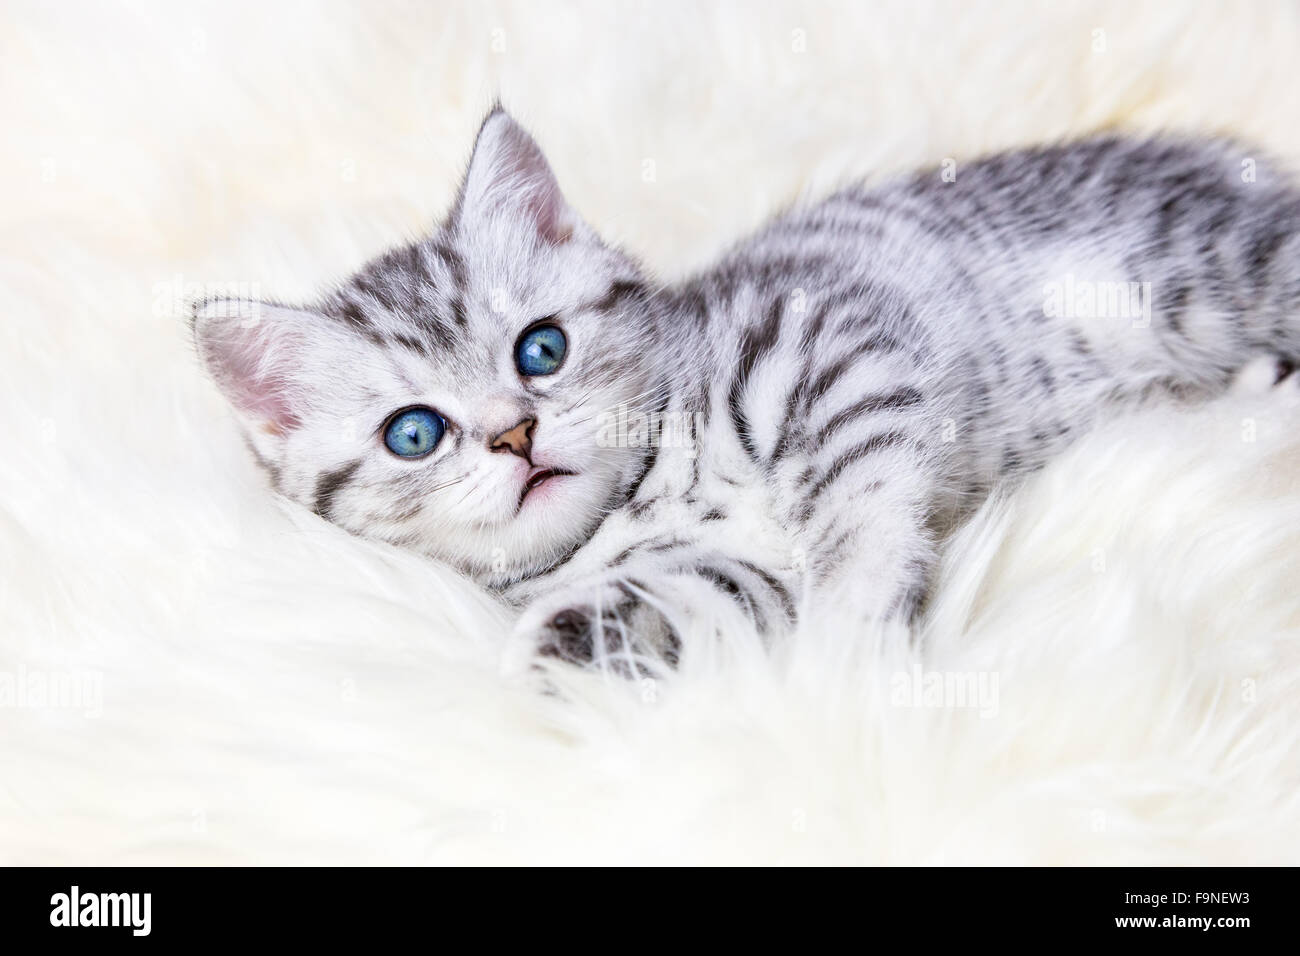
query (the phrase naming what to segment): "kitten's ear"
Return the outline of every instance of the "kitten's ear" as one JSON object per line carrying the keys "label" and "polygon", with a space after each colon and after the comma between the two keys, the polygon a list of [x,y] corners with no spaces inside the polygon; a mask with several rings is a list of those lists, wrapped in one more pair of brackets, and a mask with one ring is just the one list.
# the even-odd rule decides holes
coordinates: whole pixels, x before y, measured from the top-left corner
{"label": "kitten's ear", "polygon": [[533,226],[543,239],[557,245],[568,241],[583,223],[564,198],[555,177],[536,141],[498,105],[485,119],[476,140],[471,161],[451,216],[451,224],[479,221],[503,212],[517,216]]}
{"label": "kitten's ear", "polygon": [[308,331],[316,315],[295,309],[248,300],[218,299],[198,303],[192,312],[195,339],[202,362],[221,390],[250,427],[268,435],[282,435],[300,425],[303,395],[301,370],[307,349]]}

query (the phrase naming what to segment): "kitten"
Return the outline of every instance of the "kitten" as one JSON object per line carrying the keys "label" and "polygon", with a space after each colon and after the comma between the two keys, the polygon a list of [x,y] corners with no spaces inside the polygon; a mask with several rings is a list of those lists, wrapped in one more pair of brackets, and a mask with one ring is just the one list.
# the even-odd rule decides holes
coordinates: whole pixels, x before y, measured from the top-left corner
{"label": "kitten", "polygon": [[567,203],[536,142],[499,107],[483,121],[464,182],[447,219],[428,239],[385,253],[310,307],[222,300],[198,304],[193,321],[200,357],[241,417],[251,446],[279,491],[351,532],[421,551],[456,566],[525,608],[517,626],[543,653],[574,661],[629,659],[649,649],[673,661],[684,622],[739,611],[770,636],[788,629],[808,602],[837,601],[865,621],[906,621],[920,607],[940,536],[998,483],[1040,466],[1106,409],[1157,392],[1209,397],[1255,354],[1300,355],[1300,193],[1223,142],[1106,137],[997,155],[963,166],[956,177],[928,170],[870,190],[849,188],[816,205],[784,214],[694,278],[670,287],[655,282],[625,253],[604,243]]}

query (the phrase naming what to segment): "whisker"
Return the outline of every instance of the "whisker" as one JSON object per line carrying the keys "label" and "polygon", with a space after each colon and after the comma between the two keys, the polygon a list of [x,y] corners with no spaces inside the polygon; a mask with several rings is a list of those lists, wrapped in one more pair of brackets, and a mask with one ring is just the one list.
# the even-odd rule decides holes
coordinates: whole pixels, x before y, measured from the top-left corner
{"label": "whisker", "polygon": [[471,485],[465,494],[452,505],[453,509],[458,507],[479,487],[476,485]]}
{"label": "whisker", "polygon": [[453,486],[466,479],[463,477],[459,478],[442,483],[428,490],[427,494],[432,494]]}
{"label": "whisker", "polygon": [[467,472],[457,477],[441,483],[427,490],[424,494],[433,494],[459,483],[469,477],[469,473]]}
{"label": "whisker", "polygon": [[[584,424],[604,413],[612,412],[618,408],[626,408],[631,413],[655,411],[659,401],[671,394],[671,387],[666,381],[625,398],[616,405],[600,409],[592,414],[567,424],[572,427]],[[589,392],[561,413],[565,414],[583,406],[590,398],[593,392]],[[644,405],[640,402],[644,399]]]}

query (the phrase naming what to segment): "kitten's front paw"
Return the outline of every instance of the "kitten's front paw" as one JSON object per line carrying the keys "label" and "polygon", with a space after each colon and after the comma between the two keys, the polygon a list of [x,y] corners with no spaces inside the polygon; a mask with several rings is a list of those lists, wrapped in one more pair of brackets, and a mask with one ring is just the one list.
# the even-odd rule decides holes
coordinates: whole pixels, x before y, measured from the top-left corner
{"label": "kitten's front paw", "polygon": [[530,604],[519,619],[514,632],[515,640],[527,642],[538,655],[574,664],[606,666],[625,676],[642,676],[654,670],[675,666],[681,642],[662,615],[635,590],[623,582],[609,582],[569,588]]}

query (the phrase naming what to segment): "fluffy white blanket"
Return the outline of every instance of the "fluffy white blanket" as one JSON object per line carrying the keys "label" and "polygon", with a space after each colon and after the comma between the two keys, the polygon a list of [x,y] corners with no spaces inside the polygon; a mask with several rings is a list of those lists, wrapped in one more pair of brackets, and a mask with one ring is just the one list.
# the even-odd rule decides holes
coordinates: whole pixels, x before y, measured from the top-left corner
{"label": "fluffy white blanket", "polygon": [[592,222],[669,276],[691,267],[782,205],[847,180],[1109,126],[1235,132],[1300,167],[1300,85],[1293,82],[1300,17],[1292,4],[1120,3],[1098,5],[565,3],[516,5],[159,3],[11,5],[0,32],[3,60],[0,265],[0,862],[1065,862],[1088,863],[1300,862],[1300,405],[1294,392],[1235,396],[1198,411],[1156,409],[1113,422],[1008,500],[991,503],[953,545],[927,628],[906,651],[819,620],[769,655],[742,633],[659,685],[560,671],[549,695],[502,661],[509,616],[486,594],[419,558],[356,540],[270,495],[216,393],[200,376],[180,318],[184,298],[209,282],[239,282],[258,294],[292,300],[432,221],[448,202],[481,113],[498,92],[546,147],[568,194]]}

